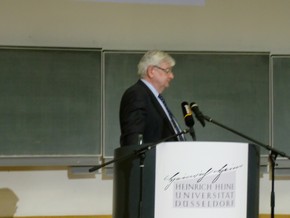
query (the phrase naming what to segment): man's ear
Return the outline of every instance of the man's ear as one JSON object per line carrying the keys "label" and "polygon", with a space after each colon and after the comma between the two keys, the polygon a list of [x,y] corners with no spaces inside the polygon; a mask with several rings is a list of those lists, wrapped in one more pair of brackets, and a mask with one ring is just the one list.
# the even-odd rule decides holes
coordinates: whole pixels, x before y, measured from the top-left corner
{"label": "man's ear", "polygon": [[150,67],[149,65],[147,69],[146,73],[147,71],[147,75],[150,79],[151,78],[155,75],[153,74],[154,68],[154,66],[150,65]]}

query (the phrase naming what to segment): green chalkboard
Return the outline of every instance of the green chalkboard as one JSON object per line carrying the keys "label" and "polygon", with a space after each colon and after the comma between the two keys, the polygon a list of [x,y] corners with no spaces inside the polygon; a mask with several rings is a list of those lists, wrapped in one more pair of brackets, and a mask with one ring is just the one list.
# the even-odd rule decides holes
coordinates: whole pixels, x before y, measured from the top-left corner
{"label": "green chalkboard", "polygon": [[272,57],[273,63],[273,71],[272,69],[273,75],[273,147],[289,155],[290,151],[290,136],[289,132],[290,128],[290,95],[290,56],[281,56],[277,55]]}
{"label": "green chalkboard", "polygon": [[[269,144],[269,53],[243,53],[221,52],[168,52],[176,59],[176,65],[174,68],[174,73],[175,77],[171,84],[170,88],[165,91],[164,95],[171,109],[179,121],[182,127],[185,127],[183,120],[181,108],[181,102],[185,101],[198,103],[201,111],[215,120],[265,144]],[[113,150],[119,146],[120,129],[119,124],[118,114],[121,97],[126,88],[127,88],[138,80],[137,73],[137,64],[145,51],[104,51],[105,99],[105,104],[104,155],[108,157],[113,156]],[[202,128],[196,119],[194,126],[198,140],[203,141],[225,141],[246,142],[248,141],[211,123],[207,123],[206,127]],[[190,141],[190,135],[186,138]]]}
{"label": "green chalkboard", "polygon": [[[10,158],[16,159],[16,164],[21,165],[21,161],[17,162],[17,158],[27,157],[31,159],[36,158],[40,161],[45,161],[45,157],[56,158],[73,157],[72,162],[66,164],[82,164],[77,157],[97,156],[101,155],[101,49],[81,49],[18,47],[1,47],[0,53],[0,160]],[[62,164],[61,160],[55,160],[56,163]]]}

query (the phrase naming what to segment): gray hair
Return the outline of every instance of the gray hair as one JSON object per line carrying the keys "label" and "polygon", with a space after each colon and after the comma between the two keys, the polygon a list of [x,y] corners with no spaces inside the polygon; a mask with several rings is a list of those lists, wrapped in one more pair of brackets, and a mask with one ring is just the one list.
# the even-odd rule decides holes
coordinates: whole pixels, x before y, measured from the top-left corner
{"label": "gray hair", "polygon": [[151,65],[157,65],[157,66],[162,63],[165,62],[171,65],[172,68],[175,64],[175,60],[167,53],[162,51],[156,50],[150,50],[152,51],[147,51],[141,59],[138,65],[138,70],[137,74],[141,77],[139,78],[144,78],[146,74],[147,70],[147,68]]}

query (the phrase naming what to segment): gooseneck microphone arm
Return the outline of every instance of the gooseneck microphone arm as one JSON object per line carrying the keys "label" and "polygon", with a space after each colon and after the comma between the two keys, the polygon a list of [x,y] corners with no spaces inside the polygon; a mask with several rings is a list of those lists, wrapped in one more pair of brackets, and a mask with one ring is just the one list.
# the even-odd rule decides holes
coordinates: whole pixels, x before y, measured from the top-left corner
{"label": "gooseneck microphone arm", "polygon": [[[287,157],[287,155],[283,152],[277,150],[268,145],[262,143],[246,135],[235,130],[220,123],[216,121],[210,117],[203,114],[199,109],[197,104],[193,102],[192,104],[191,102],[191,108],[193,112],[194,112],[196,116],[200,121],[203,126],[205,126],[204,120],[205,120],[223,128],[224,129],[225,129],[250,141],[270,151],[273,151],[283,157]],[[288,158],[290,158],[289,155]]]}
{"label": "gooseneck microphone arm", "polygon": [[274,148],[268,145],[262,143],[254,139],[239,132],[220,123],[205,115],[203,115],[204,119],[209,122],[213,123],[219,126],[236,134],[258,145],[259,145],[264,148],[281,156],[281,157],[285,157],[289,159],[290,159],[290,156],[289,156],[285,153]]}
{"label": "gooseneck microphone arm", "polygon": [[209,122],[214,123],[214,124],[223,128],[244,138],[256,144],[260,145],[265,148],[269,150],[269,149],[273,149],[268,145],[266,145],[254,139],[239,132],[220,123],[205,115],[203,115],[204,119]]}

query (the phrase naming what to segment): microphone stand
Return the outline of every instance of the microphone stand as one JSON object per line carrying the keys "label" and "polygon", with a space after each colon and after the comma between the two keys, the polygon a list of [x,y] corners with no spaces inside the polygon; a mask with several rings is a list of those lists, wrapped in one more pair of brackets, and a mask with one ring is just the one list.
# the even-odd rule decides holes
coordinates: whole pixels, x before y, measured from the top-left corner
{"label": "microphone stand", "polygon": [[[140,170],[139,183],[140,190],[139,199],[138,216],[140,218],[142,217],[142,212],[141,210],[143,206],[143,189],[142,191],[143,184],[143,180],[144,168],[145,164],[144,163],[146,155],[145,151],[144,153],[140,154],[139,155],[140,158],[139,163]],[[143,143],[143,135],[141,134],[139,134],[138,139],[138,145],[142,145]]]}
{"label": "microphone stand", "polygon": [[196,137],[195,131],[193,127],[194,126],[190,126],[189,128],[189,132],[191,136],[193,141],[196,141],[197,140]]}
{"label": "microphone stand", "polygon": [[139,156],[140,160],[139,164],[140,170],[140,179],[139,183],[140,189],[139,187],[140,192],[139,197],[138,218],[142,218],[142,214],[143,194],[143,189],[142,191],[143,183],[143,176],[144,168],[145,166],[144,161],[146,157],[146,152],[154,148],[159,144],[166,141],[181,135],[186,134],[191,130],[187,129],[186,129],[178,133],[167,137],[160,140],[156,142],[147,144],[143,146],[142,145],[142,135],[139,135],[138,139],[138,143],[141,147],[138,149],[127,155],[122,156],[118,158],[115,158],[112,160],[99,165],[97,165],[89,169],[89,172],[93,172],[106,166],[110,164],[122,161],[130,158],[135,156]]}
{"label": "microphone stand", "polygon": [[276,159],[279,154],[281,157],[285,157],[289,159],[290,159],[290,156],[286,155],[286,153],[280,151],[271,147],[271,146],[264,144],[250,137],[243,134],[224,125],[220,123],[205,115],[201,114],[200,115],[207,121],[216,124],[216,125],[221,127],[242,137],[266,149],[271,152],[270,153],[269,157],[271,168],[271,178],[272,182],[271,187],[271,218],[274,218],[275,198],[274,185],[275,177],[275,173]]}

